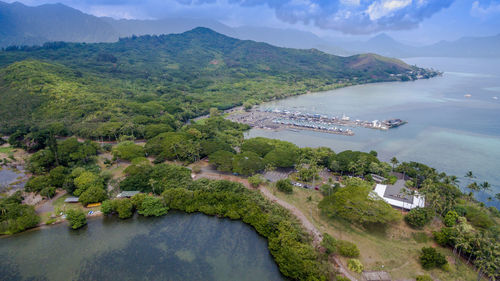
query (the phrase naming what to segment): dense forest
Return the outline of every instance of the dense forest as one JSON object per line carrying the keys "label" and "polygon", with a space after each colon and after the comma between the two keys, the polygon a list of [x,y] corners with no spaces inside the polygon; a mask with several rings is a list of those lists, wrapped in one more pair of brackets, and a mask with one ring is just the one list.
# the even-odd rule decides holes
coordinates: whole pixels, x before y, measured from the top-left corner
{"label": "dense forest", "polygon": [[361,83],[384,81],[399,81],[433,76],[437,73],[408,65],[401,61],[369,54],[346,57],[329,55],[316,50],[302,50],[279,48],[263,43],[233,39],[205,28],[198,28],[181,34],[124,38],[115,43],[47,43],[40,47],[10,47],[0,52],[0,133],[7,134],[48,133],[59,135],[76,135],[87,138],[111,140],[123,135],[145,138],[153,131],[174,131],[191,118],[208,113],[210,108],[225,109],[240,105],[249,100],[255,103],[289,96]]}

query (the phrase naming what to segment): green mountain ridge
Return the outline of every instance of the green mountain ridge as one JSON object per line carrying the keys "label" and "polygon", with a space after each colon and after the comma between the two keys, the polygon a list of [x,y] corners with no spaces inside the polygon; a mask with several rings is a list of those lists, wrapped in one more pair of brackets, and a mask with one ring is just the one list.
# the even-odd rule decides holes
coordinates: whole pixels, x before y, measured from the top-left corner
{"label": "green mountain ridge", "polygon": [[[61,42],[47,43],[40,47],[13,48],[0,52],[0,117],[1,133],[11,134],[17,130],[27,132],[56,124],[66,129],[68,134],[76,134],[83,137],[115,139],[118,135],[131,135],[142,138],[147,130],[156,127],[172,130],[191,118],[207,113],[211,107],[226,109],[239,105],[248,100],[264,101],[355,84],[384,81],[397,81],[415,78],[420,74],[429,77],[436,73],[408,65],[401,61],[370,54],[341,57],[326,54],[314,49],[302,50],[275,47],[265,43],[234,39],[205,28],[197,28],[181,34],[124,38],[115,43],[67,43]],[[23,106],[27,98],[37,102]]]}

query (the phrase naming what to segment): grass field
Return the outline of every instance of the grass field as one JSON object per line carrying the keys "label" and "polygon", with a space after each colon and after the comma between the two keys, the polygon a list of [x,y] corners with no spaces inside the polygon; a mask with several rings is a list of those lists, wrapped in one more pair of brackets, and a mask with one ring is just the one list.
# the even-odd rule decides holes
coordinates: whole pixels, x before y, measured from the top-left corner
{"label": "grass field", "polygon": [[[409,228],[403,221],[386,228],[361,228],[340,220],[329,218],[321,214],[316,205],[322,200],[322,194],[318,191],[295,187],[293,194],[285,194],[278,191],[273,186],[267,186],[276,196],[292,204],[302,211],[317,228],[324,233],[328,233],[338,239],[350,241],[356,244],[361,252],[360,259],[366,270],[383,270],[389,272],[392,278],[397,280],[404,279],[412,279],[421,274],[428,274],[439,280],[460,281],[477,280],[477,275],[470,266],[459,260],[456,264],[451,250],[439,247],[434,243],[431,237],[431,231],[439,227],[436,222],[431,226],[419,231]],[[438,251],[447,256],[450,266],[449,272],[438,269],[426,271],[420,266],[418,259],[421,247],[436,246]],[[343,259],[344,264],[348,261]]]}

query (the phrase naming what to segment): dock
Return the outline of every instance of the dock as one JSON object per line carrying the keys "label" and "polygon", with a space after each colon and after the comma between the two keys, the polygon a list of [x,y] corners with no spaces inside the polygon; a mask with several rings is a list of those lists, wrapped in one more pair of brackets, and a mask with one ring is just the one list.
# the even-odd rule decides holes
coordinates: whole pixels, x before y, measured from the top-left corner
{"label": "dock", "polygon": [[351,136],[355,133],[349,128],[360,127],[381,130],[387,130],[398,127],[407,123],[406,121],[399,119],[391,119],[382,121],[376,120],[371,121],[353,120],[344,114],[340,116],[331,116],[312,113],[294,112],[286,110],[274,109],[257,109],[249,111],[242,111],[231,114],[225,118],[232,121],[247,124],[254,128],[271,129],[278,130],[282,129],[299,130],[309,130],[342,135]]}

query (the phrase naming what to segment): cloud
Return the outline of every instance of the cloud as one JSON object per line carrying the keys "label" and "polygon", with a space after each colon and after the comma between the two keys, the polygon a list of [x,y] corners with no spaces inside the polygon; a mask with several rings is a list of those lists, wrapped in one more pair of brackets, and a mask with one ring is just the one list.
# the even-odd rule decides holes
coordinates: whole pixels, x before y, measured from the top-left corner
{"label": "cloud", "polygon": [[491,16],[495,14],[500,14],[500,2],[491,1],[488,3],[481,3],[478,1],[474,1],[472,4],[471,11],[471,15],[473,16],[482,18]]}
{"label": "cloud", "polygon": [[[323,30],[334,30],[350,34],[367,34],[391,30],[402,30],[416,28],[423,21],[451,5],[456,0],[20,0],[25,3],[35,3],[59,1],[63,3],[90,13],[102,16],[106,15],[115,17],[138,18],[191,17],[208,18],[228,23],[259,25],[270,23],[277,25],[284,25],[297,24]],[[487,13],[497,8],[490,6],[483,6],[478,3],[473,6],[475,14]]]}
{"label": "cloud", "polygon": [[205,3],[209,2],[217,5],[224,4],[235,5],[241,7],[266,6],[274,11],[277,18],[284,22],[293,24],[298,23],[302,23],[307,25],[311,24],[323,29],[330,29],[353,34],[367,34],[387,30],[394,30],[409,29],[417,27],[423,20],[450,6],[455,0],[377,0],[373,1],[363,0],[225,0],[176,0],[180,3],[187,5],[197,5],[198,2]]}

